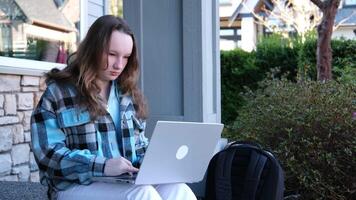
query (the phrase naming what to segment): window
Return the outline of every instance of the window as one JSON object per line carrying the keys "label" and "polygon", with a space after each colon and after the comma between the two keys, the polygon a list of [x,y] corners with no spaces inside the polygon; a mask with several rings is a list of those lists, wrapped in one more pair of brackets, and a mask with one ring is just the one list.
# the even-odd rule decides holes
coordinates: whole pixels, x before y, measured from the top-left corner
{"label": "window", "polygon": [[220,32],[220,36],[230,36],[228,35],[233,36],[234,34],[234,30],[232,29],[221,29]]}
{"label": "window", "polygon": [[232,2],[231,1],[233,0],[219,0],[219,3],[222,4],[231,4]]}
{"label": "window", "polygon": [[345,3],[343,4],[348,5],[356,5],[356,0],[345,0]]}
{"label": "window", "polygon": [[80,4],[79,0],[50,0],[46,1],[40,0],[0,0],[0,56],[52,62],[61,63],[65,63],[68,55],[76,50],[79,38]]}
{"label": "window", "polygon": [[223,28],[221,29],[220,30],[220,39],[229,40],[236,42],[240,40],[241,40],[241,29],[237,28]]}

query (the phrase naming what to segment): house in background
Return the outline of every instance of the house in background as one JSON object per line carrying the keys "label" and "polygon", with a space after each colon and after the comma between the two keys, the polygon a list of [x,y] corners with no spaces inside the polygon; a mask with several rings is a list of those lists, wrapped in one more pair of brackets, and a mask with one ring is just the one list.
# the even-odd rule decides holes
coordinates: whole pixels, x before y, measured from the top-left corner
{"label": "house in background", "polygon": [[259,10],[262,5],[262,1],[256,0],[250,0],[245,2],[246,6],[243,6],[242,1],[244,0],[220,0],[220,50],[230,50],[236,48],[240,48],[247,51],[251,51],[254,49],[259,35],[262,35],[264,30],[263,26],[261,24],[257,24],[255,18],[251,12],[252,10],[255,12]]}
{"label": "house in background", "polygon": [[[49,0],[8,0],[0,2],[0,25],[1,29],[0,34],[0,55],[4,56],[29,59],[57,62],[57,55],[61,48],[72,48],[71,51],[75,50],[77,39],[77,30],[75,27],[74,23],[70,22],[64,14],[58,9],[53,1]],[[72,11],[65,9],[66,13],[70,15]]]}
{"label": "house in background", "polygon": [[[258,37],[267,33],[266,28],[257,22],[251,11],[257,13],[261,12],[261,7],[265,4],[273,5],[270,0],[249,0],[245,1],[246,7],[241,2],[244,0],[220,0],[220,50],[230,50],[237,47],[247,51],[251,51],[255,49]],[[356,39],[356,0],[342,0],[340,7],[335,19],[335,25],[339,26],[334,30],[332,38]]]}
{"label": "house in background", "polygon": [[337,25],[336,31],[335,29],[332,36],[334,38],[335,38],[356,39],[356,0],[343,0],[343,1],[340,6],[340,8],[335,18],[335,25]]}
{"label": "house in background", "polygon": [[220,0],[219,2],[220,24],[220,49],[225,50],[229,50],[237,48],[241,48],[241,20],[236,20],[238,19],[231,21],[229,20],[233,13],[235,9],[239,4],[241,0]]}

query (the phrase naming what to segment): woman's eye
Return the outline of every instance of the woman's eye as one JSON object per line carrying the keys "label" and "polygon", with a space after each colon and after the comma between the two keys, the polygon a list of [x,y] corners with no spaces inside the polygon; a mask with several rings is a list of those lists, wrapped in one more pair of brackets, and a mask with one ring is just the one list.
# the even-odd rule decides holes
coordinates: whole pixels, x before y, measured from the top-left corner
{"label": "woman's eye", "polygon": [[110,56],[116,56],[116,54],[114,53],[109,53]]}

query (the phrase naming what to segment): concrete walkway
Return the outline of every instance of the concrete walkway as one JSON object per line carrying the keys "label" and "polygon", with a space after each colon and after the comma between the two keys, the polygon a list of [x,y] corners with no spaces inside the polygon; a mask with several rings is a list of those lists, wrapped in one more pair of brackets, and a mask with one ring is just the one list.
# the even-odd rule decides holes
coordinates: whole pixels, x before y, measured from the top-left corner
{"label": "concrete walkway", "polygon": [[39,183],[25,182],[18,182],[4,181],[0,181],[0,199],[3,200],[47,200],[47,187],[44,186]]}

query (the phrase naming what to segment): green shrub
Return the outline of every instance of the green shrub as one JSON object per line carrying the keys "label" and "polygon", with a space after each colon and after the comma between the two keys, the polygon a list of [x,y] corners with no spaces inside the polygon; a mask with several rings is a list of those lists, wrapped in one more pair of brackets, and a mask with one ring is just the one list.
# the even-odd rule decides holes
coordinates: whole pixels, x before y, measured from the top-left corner
{"label": "green shrub", "polygon": [[298,66],[298,73],[301,77],[298,78],[300,79],[308,79],[315,80],[317,79],[316,56],[317,42],[317,38],[315,34],[311,33],[307,35],[303,44],[299,44],[298,61],[297,60]]}
{"label": "green shrub", "polygon": [[[356,40],[335,39],[331,41],[332,53],[332,64],[333,78],[338,79],[343,73],[344,69],[349,71],[356,68]],[[317,39],[314,35],[309,35],[304,43],[305,44],[300,45],[300,49],[298,59],[298,66],[300,74],[309,79],[316,80],[317,75],[316,62],[316,57]]]}
{"label": "green shrub", "polygon": [[350,84],[341,84],[335,81],[331,81],[324,84],[313,81],[307,81],[300,83],[296,83],[284,80],[266,80],[261,83],[261,88],[255,92],[250,91],[244,95],[248,103],[241,109],[233,127],[227,132],[230,139],[248,139],[256,141],[273,150],[281,162],[286,174],[286,191],[299,191],[303,199],[350,199],[355,197],[356,183],[355,169],[356,165],[356,118],[351,116],[356,113],[356,85]]}
{"label": "green shrub", "polygon": [[221,71],[222,109],[222,122],[225,124],[231,124],[238,114],[238,111],[245,103],[240,93],[245,91],[243,87],[247,87],[251,89],[256,89],[258,82],[266,78],[266,73],[270,71],[273,68],[279,68],[281,73],[288,73],[290,74],[289,78],[295,80],[296,76],[297,58],[297,51],[292,46],[292,40],[284,38],[278,35],[271,35],[273,36],[266,37],[261,40],[257,46],[256,52],[246,52],[240,49],[236,49],[231,51],[221,51]]}
{"label": "green shrub", "polygon": [[236,117],[238,111],[243,104],[243,99],[240,93],[244,91],[243,88],[244,86],[248,86],[252,88],[257,88],[257,82],[262,80],[264,77],[264,73],[259,70],[255,65],[254,57],[254,53],[250,53],[239,49],[231,51],[221,51],[221,76],[222,104],[222,122],[225,124],[230,124]]}
{"label": "green shrub", "polygon": [[259,42],[256,47],[256,65],[259,69],[265,73],[269,72],[271,69],[276,68],[280,69],[280,74],[277,74],[278,77],[282,74],[288,74],[288,78],[292,80],[296,79],[298,60],[299,45],[297,45],[297,40],[282,37],[281,35],[274,34],[269,36],[263,37]]}
{"label": "green shrub", "polygon": [[346,40],[343,39],[339,40],[332,40],[331,46],[332,44],[333,60],[333,74],[336,79],[340,77],[341,76],[356,70],[356,41],[354,40]]}
{"label": "green shrub", "polygon": [[346,66],[346,67],[342,69],[341,68],[337,68],[336,67],[335,72],[339,74],[337,80],[342,83],[348,83],[356,85],[356,67]]}
{"label": "green shrub", "polygon": [[[256,51],[250,53],[238,49],[231,51],[221,51],[221,78],[222,100],[222,122],[227,125],[231,124],[238,115],[240,107],[245,103],[240,94],[245,86],[255,90],[257,87],[257,82],[266,78],[266,73],[275,68],[280,68],[279,78],[283,74],[288,73],[288,79],[295,81],[298,79],[316,80],[316,36],[314,32],[307,35],[306,40],[302,44],[300,39],[290,39],[277,35],[272,35],[261,39],[257,46]],[[356,82],[356,40],[332,40],[333,56],[333,71],[334,79],[343,82]],[[295,76],[299,72],[300,77]]]}

